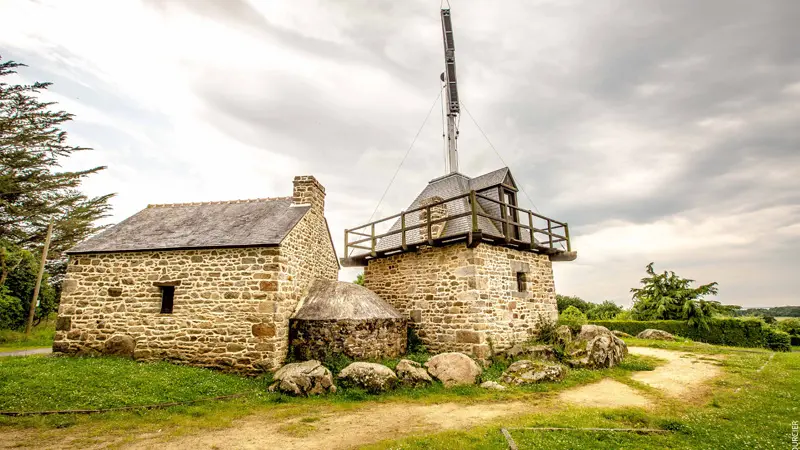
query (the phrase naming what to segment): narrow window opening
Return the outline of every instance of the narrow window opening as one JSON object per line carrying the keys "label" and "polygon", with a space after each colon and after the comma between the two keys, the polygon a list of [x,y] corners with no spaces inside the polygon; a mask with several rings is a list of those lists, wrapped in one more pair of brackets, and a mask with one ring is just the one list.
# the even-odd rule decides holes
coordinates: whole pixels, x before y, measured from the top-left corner
{"label": "narrow window opening", "polygon": [[516,274],[517,288],[518,292],[525,292],[526,290],[526,280],[525,273],[523,272],[517,272]]}
{"label": "narrow window opening", "polygon": [[173,286],[161,286],[161,314],[172,314],[173,312],[174,295],[175,287]]}

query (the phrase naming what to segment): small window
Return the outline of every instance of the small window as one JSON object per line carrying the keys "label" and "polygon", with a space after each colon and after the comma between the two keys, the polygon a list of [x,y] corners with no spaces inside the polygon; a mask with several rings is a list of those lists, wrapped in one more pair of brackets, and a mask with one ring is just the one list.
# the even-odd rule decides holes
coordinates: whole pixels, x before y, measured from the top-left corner
{"label": "small window", "polygon": [[523,272],[517,272],[516,275],[517,286],[518,292],[525,292],[526,290],[526,285],[525,287],[526,280],[525,273]]}
{"label": "small window", "polygon": [[161,314],[173,314],[173,309],[174,295],[175,287],[173,286],[160,286],[162,296],[161,309]]}

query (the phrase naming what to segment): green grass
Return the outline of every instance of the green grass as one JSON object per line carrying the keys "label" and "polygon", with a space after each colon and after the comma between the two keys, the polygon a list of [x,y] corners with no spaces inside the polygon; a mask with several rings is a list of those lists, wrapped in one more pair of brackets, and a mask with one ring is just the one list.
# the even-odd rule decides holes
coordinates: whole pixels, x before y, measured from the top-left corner
{"label": "green grass", "polygon": [[17,351],[35,348],[52,347],[55,332],[54,325],[54,321],[50,320],[32,329],[30,337],[26,338],[24,331],[6,330],[0,330],[0,352]]}
{"label": "green grass", "polygon": [[[741,449],[791,448],[791,422],[800,418],[800,353],[776,353],[772,361],[759,371],[772,352],[766,351],[734,349],[690,342],[674,343],[636,340],[637,344],[707,354],[723,355],[724,375],[711,382],[712,392],[709,397],[683,401],[666,398],[652,411],[631,408],[603,409],[567,407],[555,412],[540,413],[508,421],[503,426],[509,429],[519,448],[660,449],[664,448]],[[500,431],[500,426],[495,424],[466,431],[455,431],[380,443],[364,448],[379,449],[447,449],[452,448],[475,449],[505,449],[509,447]],[[670,431],[663,435],[641,435],[633,433],[573,431],[545,432],[520,429],[526,427],[541,427],[656,428]],[[642,367],[647,361],[636,361],[629,364]]]}
{"label": "green grass", "polygon": [[25,357],[7,357],[0,359],[0,410],[23,411],[70,409],[100,409],[191,400],[240,393],[255,394],[264,390],[259,379],[250,379],[199,368],[174,365],[165,362],[153,363],[138,363],[127,359],[110,357],[53,357],[29,356]]}

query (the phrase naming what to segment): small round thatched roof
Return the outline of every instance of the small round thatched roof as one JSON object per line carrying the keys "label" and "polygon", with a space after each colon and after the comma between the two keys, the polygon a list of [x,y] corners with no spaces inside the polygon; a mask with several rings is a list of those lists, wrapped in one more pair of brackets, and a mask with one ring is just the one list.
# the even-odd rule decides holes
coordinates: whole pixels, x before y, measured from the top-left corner
{"label": "small round thatched roof", "polygon": [[358,320],[381,319],[403,319],[402,314],[371,291],[359,285],[347,282],[324,280],[315,280],[312,285],[302,305],[293,318],[300,320]]}

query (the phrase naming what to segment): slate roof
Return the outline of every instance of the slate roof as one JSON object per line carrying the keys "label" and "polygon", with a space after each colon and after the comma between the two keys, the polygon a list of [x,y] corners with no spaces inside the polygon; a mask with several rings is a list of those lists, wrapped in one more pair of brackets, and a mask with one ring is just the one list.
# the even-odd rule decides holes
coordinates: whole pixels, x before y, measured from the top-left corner
{"label": "slate roof", "polygon": [[[516,186],[508,168],[504,167],[477,177],[471,178],[459,173],[455,173],[431,180],[406,210],[412,210],[422,206],[421,202],[432,197],[438,197],[445,199],[467,193],[471,190],[480,191],[499,184],[506,184],[516,190]],[[380,239],[376,244],[376,251],[392,249],[401,246],[401,223],[399,218],[387,232],[398,232]],[[448,237],[468,232],[471,228],[471,218],[467,216],[447,221],[442,237]],[[478,226],[484,234],[502,237],[500,229],[501,223],[482,217],[478,217]],[[467,197],[445,203],[448,215],[455,215],[471,211]],[[478,199],[479,212],[500,218],[500,210],[499,205],[485,200]],[[422,243],[424,230],[419,228],[407,232],[406,239],[407,244]],[[420,224],[419,213],[406,214],[406,228]],[[482,194],[494,199],[498,199],[496,190],[491,190]],[[530,240],[522,232],[520,237],[523,242]]]}
{"label": "slate roof", "polygon": [[179,249],[270,246],[277,246],[309,210],[311,206],[292,206],[292,197],[216,202],[152,205],[125,220],[68,250],[68,254],[88,253]]}
{"label": "slate roof", "polygon": [[373,292],[366,288],[353,283],[330,280],[314,280],[302,305],[292,318],[299,320],[358,320],[381,319],[403,319],[403,315]]}

